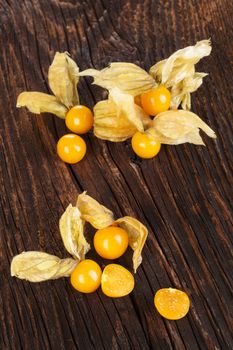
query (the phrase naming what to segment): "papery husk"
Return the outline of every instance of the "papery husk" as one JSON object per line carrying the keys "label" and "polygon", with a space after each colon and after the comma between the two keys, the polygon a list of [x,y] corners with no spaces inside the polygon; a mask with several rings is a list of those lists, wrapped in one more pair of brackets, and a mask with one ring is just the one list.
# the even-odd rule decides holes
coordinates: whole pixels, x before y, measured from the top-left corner
{"label": "papery husk", "polygon": [[48,75],[49,85],[52,91],[59,101],[63,104],[68,108],[70,108],[78,104],[79,104],[79,98],[77,90],[77,84],[79,80],[79,69],[77,65],[69,56],[67,52],[62,53],[56,52],[54,59],[49,69]]}
{"label": "papery husk", "polygon": [[56,256],[48,254],[43,252],[35,251],[27,251],[29,252],[24,252],[14,257],[11,263],[11,276],[14,276],[18,278],[27,280],[31,282],[40,282],[44,281],[57,279],[62,277],[66,277],[70,276],[73,270],[79,262],[71,258],[61,259]]}
{"label": "papery husk", "polygon": [[124,93],[120,90],[118,88],[114,88],[110,90],[109,99],[110,100],[111,100],[115,103],[117,110],[117,115],[122,114],[126,116],[130,123],[134,125],[137,130],[143,132],[144,128],[143,124],[142,117],[143,110],[138,106],[134,103],[134,98],[132,95]]}
{"label": "papery husk", "polygon": [[133,96],[124,93],[117,88],[113,88],[110,92],[108,100],[101,101],[96,104],[94,108],[94,132],[95,136],[102,139],[114,142],[119,142],[124,141],[133,136],[135,132],[139,131],[143,132],[145,127],[149,127],[147,126],[150,125],[151,121],[150,117],[145,113],[141,107],[135,104]]}
{"label": "papery husk", "polygon": [[117,107],[114,102],[108,100],[104,100],[97,103],[94,108],[94,132],[95,136],[101,139],[110,141],[115,142],[121,142],[126,140],[130,138],[135,134],[137,130],[135,126],[129,121],[124,112],[117,113]]}
{"label": "papery husk", "polygon": [[202,58],[209,55],[211,51],[211,44],[210,40],[203,40],[198,42],[193,46],[189,46],[179,50],[174,53],[167,59],[160,61],[150,68],[150,73],[158,83],[161,83],[169,87],[180,82],[185,78],[194,74],[194,65]]}
{"label": "papery husk", "polygon": [[193,76],[188,77],[184,79],[184,80],[177,84],[172,86],[171,91],[171,108],[173,109],[177,109],[180,104],[184,110],[190,110],[191,108],[191,93],[195,92],[202,84],[203,82],[203,77],[207,76],[209,74],[203,73],[198,73],[198,72],[193,74]]}
{"label": "papery husk", "polygon": [[135,96],[139,95],[149,90],[157,85],[152,77],[144,70],[138,66],[132,63],[119,62],[115,62],[110,64],[110,66],[101,70],[92,69],[88,69],[79,73],[80,76],[92,76],[94,79],[93,85],[94,84],[98,85],[108,90],[110,90],[115,87],[120,89],[123,92]]}
{"label": "papery husk", "polygon": [[86,240],[84,236],[84,222],[81,218],[81,214],[78,208],[74,207],[70,204],[65,211],[61,217],[59,222],[59,226],[61,235],[64,245],[66,249],[75,259],[82,260],[85,258],[85,254],[90,250],[90,246]]}
{"label": "papery husk", "polygon": [[199,129],[205,132],[208,136],[212,138],[217,138],[213,130],[195,114],[189,111],[179,110],[170,110],[159,114],[154,118],[153,123],[153,127],[150,128],[145,132],[152,137],[157,141],[164,144],[178,145],[186,142],[191,143],[198,145],[205,145],[199,133]]}
{"label": "papery husk", "polygon": [[108,209],[104,206],[99,203],[94,199],[88,195],[87,196],[86,191],[79,195],[78,197],[76,206],[80,210],[82,219],[90,223],[93,227],[97,229],[101,229],[110,226],[114,221],[113,213]]}
{"label": "papery husk", "polygon": [[125,216],[117,220],[116,221],[117,224],[128,233],[129,240],[129,244],[133,251],[134,251],[133,256],[133,265],[134,273],[136,273],[137,269],[141,263],[142,261],[142,250],[143,248],[148,235],[148,231],[147,229],[141,222],[134,218],[129,216]]}
{"label": "papery husk", "polygon": [[181,104],[182,108],[186,110],[191,110],[191,93],[197,90],[203,82],[203,77],[208,74],[202,73],[195,73],[195,65],[202,58],[209,55],[212,49],[210,40],[203,40],[196,43],[196,45],[187,47],[183,49],[179,50],[174,53],[167,59],[160,61],[150,68],[150,73],[158,84],[163,84],[167,88],[171,89],[172,100],[171,101],[171,108],[176,109]]}
{"label": "papery husk", "polygon": [[64,119],[66,114],[68,110],[65,106],[58,101],[56,97],[51,95],[39,92],[26,92],[26,91],[21,93],[18,97],[16,107],[20,108],[21,107],[27,107],[29,111],[36,114],[47,113],[51,113],[63,119]]}

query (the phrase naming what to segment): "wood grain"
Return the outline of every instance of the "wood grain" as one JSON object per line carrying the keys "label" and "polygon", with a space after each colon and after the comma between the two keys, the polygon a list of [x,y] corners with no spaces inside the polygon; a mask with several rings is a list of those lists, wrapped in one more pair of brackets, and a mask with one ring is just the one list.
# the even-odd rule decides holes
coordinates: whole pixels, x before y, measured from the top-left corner
{"label": "wood grain", "polygon": [[[232,185],[232,112],[233,2],[226,0],[173,0],[169,1],[157,0],[82,0],[0,0],[0,42],[1,46],[0,65],[0,108],[1,112],[0,131],[0,178],[1,188],[0,205],[1,263],[0,348],[5,350],[78,349],[135,349],[189,349],[232,349]],[[25,109],[17,110],[15,106],[17,96],[23,89],[48,92],[47,71],[56,51],[69,51],[82,70],[88,67],[104,68],[111,61],[125,61],[134,62],[147,69],[155,62],[170,55],[173,51],[210,36],[213,43],[213,53],[199,64],[199,69],[210,73],[200,90],[193,95],[193,108],[218,134],[217,140],[206,139],[206,148],[189,145],[163,147],[157,159],[143,161],[135,157],[128,142],[115,144],[98,140],[90,133],[85,137],[89,153],[79,165],[68,166],[61,162],[56,155],[56,143],[59,137],[67,132],[64,122],[49,115],[34,116]],[[128,214],[138,218],[150,229],[143,255],[143,263],[136,276],[136,288],[130,296],[114,300],[106,297],[100,292],[85,296],[73,291],[67,279],[35,284],[11,278],[9,268],[12,257],[23,250],[41,250],[63,257],[67,256],[59,236],[58,220],[68,203],[75,203],[77,196],[84,190],[115,212],[116,218]],[[153,295],[158,288],[170,286],[185,290],[191,297],[191,309],[187,317],[177,322],[168,321],[160,317],[153,307]],[[89,78],[82,78],[79,87],[82,103],[92,107],[104,94],[100,88],[91,85]],[[129,253],[119,261],[129,268],[131,257]]]}

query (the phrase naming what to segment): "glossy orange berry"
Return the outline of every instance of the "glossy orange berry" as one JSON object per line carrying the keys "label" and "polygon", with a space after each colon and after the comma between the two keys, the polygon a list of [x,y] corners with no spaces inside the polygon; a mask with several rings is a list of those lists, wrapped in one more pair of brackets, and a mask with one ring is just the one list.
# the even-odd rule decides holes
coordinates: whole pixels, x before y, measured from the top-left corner
{"label": "glossy orange berry", "polygon": [[81,261],[72,272],[70,280],[73,287],[80,292],[85,293],[91,293],[95,291],[100,287],[101,281],[102,271],[100,267],[95,261],[88,259]]}
{"label": "glossy orange berry", "polygon": [[134,151],[139,157],[144,158],[152,158],[158,154],[160,150],[161,146],[161,144],[149,136],[144,133],[138,132],[136,132],[133,136],[131,141],[132,147]]}
{"label": "glossy orange berry", "polygon": [[152,89],[147,92],[143,93],[141,96],[141,102],[143,110],[148,114],[152,116],[154,116],[157,114],[168,110],[170,106],[171,100],[171,95],[168,89],[161,85],[161,86]]}
{"label": "glossy orange berry", "polygon": [[84,140],[79,136],[74,134],[68,134],[63,136],[59,139],[59,140],[57,144],[57,152],[59,156],[64,162],[72,164],[76,163],[82,160],[86,153],[86,144]]}
{"label": "glossy orange berry", "polygon": [[81,105],[78,105],[73,107],[67,112],[66,116],[65,121],[67,128],[71,130],[73,132],[78,134],[82,134],[86,133],[92,128],[93,124],[93,114],[91,110],[85,106]]}
{"label": "glossy orange berry", "polygon": [[188,296],[185,292],[172,288],[164,288],[157,291],[154,298],[154,303],[156,308],[161,315],[166,318],[170,320],[177,320],[184,317],[187,314],[189,310],[190,305],[190,301]]}
{"label": "glossy orange berry", "polygon": [[126,231],[119,227],[113,226],[111,226],[106,228],[98,230],[95,234],[94,239],[94,246],[97,253],[102,257],[108,259],[116,259],[123,255],[127,249],[128,245],[128,235]]}

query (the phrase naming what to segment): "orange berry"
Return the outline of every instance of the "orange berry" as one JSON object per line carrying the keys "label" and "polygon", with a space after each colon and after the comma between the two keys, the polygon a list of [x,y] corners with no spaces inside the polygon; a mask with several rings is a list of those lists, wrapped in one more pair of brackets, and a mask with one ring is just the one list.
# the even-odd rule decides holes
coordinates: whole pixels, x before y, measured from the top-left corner
{"label": "orange berry", "polygon": [[123,255],[127,249],[128,245],[128,235],[126,231],[119,227],[118,227],[111,226],[106,228],[98,230],[95,234],[94,239],[94,246],[97,253],[102,257],[108,259],[116,259]]}
{"label": "orange berry", "polygon": [[95,261],[88,259],[81,261],[72,272],[70,280],[73,287],[80,292],[85,293],[91,293],[97,290],[101,283],[101,279],[102,271],[100,267]]}
{"label": "orange berry", "polygon": [[165,288],[157,291],[154,298],[154,303],[157,310],[163,317],[168,319],[171,320],[177,320],[184,317],[188,312],[189,310],[190,305],[190,301],[188,295],[184,292],[176,289],[170,288]]}
{"label": "orange berry", "polygon": [[144,158],[152,158],[158,154],[160,150],[161,146],[161,144],[149,136],[144,133],[138,132],[136,132],[133,136],[131,141],[132,147],[134,151],[139,157]]}
{"label": "orange berry", "polygon": [[67,112],[65,121],[67,128],[71,130],[73,132],[79,134],[83,134],[87,132],[92,128],[93,124],[93,115],[91,110],[85,106],[81,105],[78,105],[73,107]]}
{"label": "orange berry", "polygon": [[109,264],[104,268],[101,280],[101,286],[102,290],[105,295],[113,298],[122,297],[128,295],[133,290],[135,283],[133,275],[126,269],[122,266],[117,264]]}
{"label": "orange berry", "polygon": [[76,163],[82,160],[86,153],[86,144],[84,140],[79,136],[74,134],[68,134],[63,136],[59,139],[59,140],[57,144],[57,152],[59,156],[64,162],[72,164]]}
{"label": "orange berry", "polygon": [[154,88],[149,91],[142,94],[141,97],[141,102],[143,110],[148,114],[152,116],[154,116],[159,113],[163,112],[169,109],[171,100],[171,95],[168,89],[161,85],[161,86]]}

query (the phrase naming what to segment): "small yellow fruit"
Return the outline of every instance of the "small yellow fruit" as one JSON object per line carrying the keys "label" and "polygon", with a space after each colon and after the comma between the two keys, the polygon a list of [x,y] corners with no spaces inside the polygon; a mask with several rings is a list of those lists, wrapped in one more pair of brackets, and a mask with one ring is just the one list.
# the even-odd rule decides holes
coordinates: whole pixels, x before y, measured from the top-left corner
{"label": "small yellow fruit", "polygon": [[104,268],[101,280],[101,286],[103,293],[107,296],[114,298],[122,297],[128,295],[134,288],[135,283],[133,275],[125,268],[123,266],[116,264],[109,264]]}
{"label": "small yellow fruit", "polygon": [[86,153],[86,144],[84,140],[79,136],[74,134],[69,134],[62,136],[59,140],[57,144],[57,152],[59,156],[63,161],[67,163],[72,164],[76,163],[82,160]]}
{"label": "small yellow fruit", "polygon": [[141,102],[143,110],[148,114],[152,116],[154,116],[157,114],[168,110],[170,106],[171,100],[171,94],[168,89],[167,90],[164,86],[160,85],[159,87],[154,88],[149,91],[142,94],[141,97]]}
{"label": "small yellow fruit", "polygon": [[152,158],[158,154],[160,150],[161,146],[161,144],[149,136],[145,134],[140,132],[136,132],[133,136],[131,141],[132,147],[134,151],[139,157],[144,158],[148,158],[146,159]]}
{"label": "small yellow fruit", "polygon": [[188,295],[184,292],[176,289],[170,288],[165,288],[157,291],[154,298],[154,303],[156,308],[161,315],[165,318],[171,320],[177,320],[184,317],[187,314],[189,310],[190,305],[190,301]]}
{"label": "small yellow fruit", "polygon": [[97,290],[99,287],[101,283],[101,279],[102,271],[100,267],[95,261],[88,259],[81,261],[72,272],[70,280],[73,287],[80,292],[85,293],[91,293]]}
{"label": "small yellow fruit", "polygon": [[128,245],[128,235],[126,231],[119,227],[118,227],[111,226],[106,228],[98,230],[95,234],[94,239],[94,246],[97,253],[102,257],[108,259],[116,259],[123,255],[127,249]]}
{"label": "small yellow fruit", "polygon": [[84,134],[86,133],[92,128],[94,120],[93,115],[91,110],[85,106],[81,105],[78,105],[73,107],[67,112],[66,116],[65,121],[67,128],[71,130],[73,132],[79,134]]}

